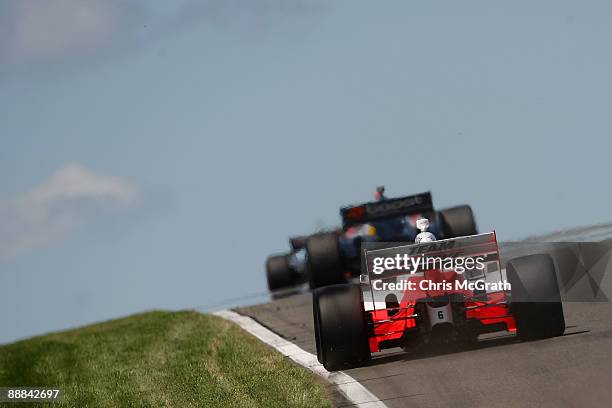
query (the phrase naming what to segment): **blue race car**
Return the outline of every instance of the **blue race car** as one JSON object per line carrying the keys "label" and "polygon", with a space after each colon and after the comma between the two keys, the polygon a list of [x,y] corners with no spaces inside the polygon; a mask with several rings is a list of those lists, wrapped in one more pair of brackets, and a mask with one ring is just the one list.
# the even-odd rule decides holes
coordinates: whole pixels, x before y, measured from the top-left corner
{"label": "blue race car", "polygon": [[361,270],[360,250],[363,242],[414,242],[416,235],[420,232],[416,227],[416,220],[426,218],[430,220],[429,231],[441,239],[477,234],[477,228],[471,208],[467,204],[439,211],[434,210],[430,192],[396,198],[387,198],[384,194],[384,187],[378,187],[375,194],[375,201],[341,208],[342,230],[314,234],[306,240],[304,248],[306,253],[304,259],[306,263],[304,269],[307,273],[310,286],[314,288],[345,282],[347,277],[359,275]]}
{"label": "blue race car", "polygon": [[360,272],[360,251],[362,242],[413,242],[419,231],[416,227],[416,220],[420,218],[430,219],[429,231],[441,239],[476,234],[477,230],[471,208],[466,205],[455,207],[436,212],[433,207],[431,193],[426,193],[390,199],[384,195],[384,187],[378,187],[374,195],[375,201],[341,208],[342,228],[309,236],[298,236],[290,239],[292,252],[270,256],[265,263],[269,290],[273,291],[306,282],[313,288],[344,282],[348,276],[357,276]]}

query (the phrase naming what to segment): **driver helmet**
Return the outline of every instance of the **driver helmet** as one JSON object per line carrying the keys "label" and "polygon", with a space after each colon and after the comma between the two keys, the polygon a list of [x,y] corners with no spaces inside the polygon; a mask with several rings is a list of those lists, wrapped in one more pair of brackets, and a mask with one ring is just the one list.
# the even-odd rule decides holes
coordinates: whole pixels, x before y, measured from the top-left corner
{"label": "driver helmet", "polygon": [[374,191],[374,199],[377,201],[381,201],[386,199],[385,194],[384,196],[385,188],[384,186],[379,186],[376,189],[375,193]]}

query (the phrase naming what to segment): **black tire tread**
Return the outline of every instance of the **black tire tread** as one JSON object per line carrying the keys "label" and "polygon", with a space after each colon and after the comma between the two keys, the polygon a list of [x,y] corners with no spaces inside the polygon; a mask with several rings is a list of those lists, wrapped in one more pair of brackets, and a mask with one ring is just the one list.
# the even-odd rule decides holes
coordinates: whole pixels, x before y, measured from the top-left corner
{"label": "black tire tread", "polygon": [[463,236],[476,235],[478,232],[472,209],[469,205],[461,205],[440,211],[440,215],[442,219],[444,228],[445,238],[451,238]]}
{"label": "black tire tread", "polygon": [[507,277],[512,286],[512,297],[511,308],[515,318],[519,339],[531,340],[561,336],[565,329],[565,323],[562,304],[554,264],[550,255],[537,254],[517,258],[509,261],[506,267]]}
{"label": "black tire tread", "polygon": [[370,353],[367,332],[367,325],[361,297],[361,287],[357,284],[339,284],[316,289],[313,293],[313,307],[317,345],[317,357],[327,370],[332,371],[360,366],[366,364],[370,358]]}
{"label": "black tire tread", "polygon": [[269,257],[266,262],[266,273],[269,291],[272,291],[295,285],[295,276],[289,264],[289,255],[283,254],[285,255],[273,255]]}
{"label": "black tire tread", "polygon": [[329,232],[316,234],[308,238],[306,242],[306,247],[308,262],[308,268],[309,281],[311,289],[347,282],[343,274],[338,237],[336,233]]}

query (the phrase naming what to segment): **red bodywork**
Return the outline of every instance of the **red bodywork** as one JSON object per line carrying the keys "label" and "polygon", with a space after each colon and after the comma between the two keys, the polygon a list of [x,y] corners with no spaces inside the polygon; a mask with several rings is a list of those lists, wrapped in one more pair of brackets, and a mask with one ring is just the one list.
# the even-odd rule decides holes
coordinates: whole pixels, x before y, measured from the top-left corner
{"label": "red bodywork", "polygon": [[[465,320],[478,320],[484,327],[493,325],[504,328],[511,332],[516,332],[515,320],[509,311],[506,292],[502,291],[491,292],[478,296],[473,292],[469,290],[434,291],[430,290],[406,290],[397,307],[371,310],[365,311],[367,320],[372,327],[369,339],[370,352],[378,352],[384,347],[383,343],[392,344],[402,338],[406,332],[417,330],[416,306],[418,301],[425,299],[455,294],[461,294],[465,300],[461,305],[465,310]],[[453,271],[427,270],[420,276],[412,276],[408,279],[414,282],[418,288],[418,282],[426,279],[432,282],[453,282],[457,280],[464,279],[464,275]],[[489,254],[494,256],[499,267],[499,253],[495,233],[483,234],[489,242],[490,246]]]}

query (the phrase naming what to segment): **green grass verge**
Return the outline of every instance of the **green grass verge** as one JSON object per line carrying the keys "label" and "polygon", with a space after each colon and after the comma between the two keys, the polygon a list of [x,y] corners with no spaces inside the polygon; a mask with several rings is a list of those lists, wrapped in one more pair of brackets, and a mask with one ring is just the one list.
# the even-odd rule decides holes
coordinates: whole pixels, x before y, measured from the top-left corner
{"label": "green grass verge", "polygon": [[332,406],[324,384],[311,373],[294,364],[235,325],[217,317],[193,312],[150,312],[64,332],[51,334],[0,346],[0,386],[23,386],[58,387],[64,390],[64,399],[59,403],[47,404],[54,407],[278,407],[284,406],[309,407],[327,407]]}

